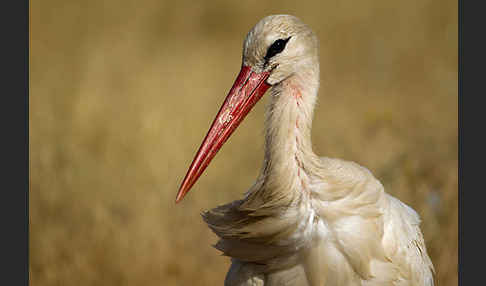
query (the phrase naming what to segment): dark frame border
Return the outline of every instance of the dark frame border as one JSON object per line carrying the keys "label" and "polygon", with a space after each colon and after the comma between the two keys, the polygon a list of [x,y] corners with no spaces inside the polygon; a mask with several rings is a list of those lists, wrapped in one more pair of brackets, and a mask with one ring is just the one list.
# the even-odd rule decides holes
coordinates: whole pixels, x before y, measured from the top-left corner
{"label": "dark frame border", "polygon": [[11,1],[3,3],[2,8],[1,26],[2,30],[2,66],[3,72],[2,77],[2,100],[1,125],[3,129],[1,140],[3,153],[2,160],[3,166],[2,177],[2,192],[6,195],[2,199],[2,205],[0,209],[0,215],[2,223],[2,258],[3,262],[1,284],[8,285],[29,285],[29,180],[29,51],[29,34],[30,30],[29,23],[29,0]]}

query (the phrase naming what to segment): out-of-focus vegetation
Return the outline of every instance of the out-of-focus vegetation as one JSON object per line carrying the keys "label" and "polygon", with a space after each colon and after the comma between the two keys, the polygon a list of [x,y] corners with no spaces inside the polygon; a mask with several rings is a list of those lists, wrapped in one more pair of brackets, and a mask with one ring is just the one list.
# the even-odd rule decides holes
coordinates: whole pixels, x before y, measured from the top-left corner
{"label": "out-of-focus vegetation", "polygon": [[458,168],[457,2],[449,0],[373,1],[189,1],[46,0],[31,1],[30,84],[30,285],[221,285],[230,262],[212,247],[217,239],[198,216],[201,211],[241,197],[257,176],[263,156],[263,111],[266,99],[258,104],[227,143],[183,202],[175,206],[174,200],[179,185],[213,118],[240,68],[242,42],[249,29],[268,14],[294,14],[313,28],[320,38],[321,68],[321,92],[315,114],[312,137],[315,151],[322,156],[337,157],[354,161],[369,168],[384,185],[386,190],[417,210],[422,218],[422,230],[441,286],[457,285],[458,231]]}

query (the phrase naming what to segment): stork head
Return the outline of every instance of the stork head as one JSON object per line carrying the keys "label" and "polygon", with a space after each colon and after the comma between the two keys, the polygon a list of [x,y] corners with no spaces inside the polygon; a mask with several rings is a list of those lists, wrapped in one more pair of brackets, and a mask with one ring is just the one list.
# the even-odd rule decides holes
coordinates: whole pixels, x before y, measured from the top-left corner
{"label": "stork head", "polygon": [[318,56],[318,39],[312,30],[298,18],[290,15],[272,15],[264,18],[257,23],[250,31],[245,38],[243,50],[243,66],[249,66],[256,72],[269,72],[270,74],[266,81],[270,85],[275,85],[297,72],[305,66],[315,64]]}
{"label": "stork head", "polygon": [[240,72],[214,120],[189,169],[182,183],[176,198],[176,202],[180,201],[190,189],[228,138],[256,103],[270,87],[278,84],[294,74],[304,67],[315,64],[317,60],[318,50],[318,41],[311,29],[297,18],[289,15],[272,15],[264,18],[257,23],[246,36],[244,43],[242,65]]}

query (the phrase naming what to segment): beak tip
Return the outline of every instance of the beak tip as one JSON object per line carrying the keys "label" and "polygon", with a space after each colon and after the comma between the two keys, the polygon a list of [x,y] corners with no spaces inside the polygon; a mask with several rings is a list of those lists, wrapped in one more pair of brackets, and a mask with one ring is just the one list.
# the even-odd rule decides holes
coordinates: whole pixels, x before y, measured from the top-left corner
{"label": "beak tip", "polygon": [[179,192],[177,194],[175,201],[176,205],[178,203],[183,199],[184,195],[182,191],[183,190],[179,190]]}
{"label": "beak tip", "polygon": [[176,196],[175,202],[176,204],[182,201],[185,196],[188,192],[190,188],[190,187],[188,188],[187,182],[185,179],[183,183],[180,187],[178,192]]}

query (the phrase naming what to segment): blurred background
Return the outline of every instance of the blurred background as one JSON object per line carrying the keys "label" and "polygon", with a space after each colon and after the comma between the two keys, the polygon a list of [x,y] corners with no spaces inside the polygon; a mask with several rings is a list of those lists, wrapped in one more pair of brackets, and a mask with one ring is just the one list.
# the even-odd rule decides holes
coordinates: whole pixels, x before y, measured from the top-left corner
{"label": "blurred background", "polygon": [[256,179],[263,160],[263,112],[267,99],[263,98],[222,149],[183,202],[175,206],[175,195],[191,161],[240,68],[242,43],[247,32],[263,17],[272,14],[291,14],[300,18],[316,32],[320,40],[321,87],[312,130],[314,150],[319,155],[354,161],[370,169],[390,193],[414,208],[422,217],[422,230],[437,273],[438,286],[457,285],[458,233],[458,67],[458,22],[457,1],[423,0],[397,1],[380,0],[278,1],[187,1],[44,0],[30,2],[30,229],[30,285],[222,285],[230,261],[211,246],[218,240],[199,216],[202,211],[241,197]]}

